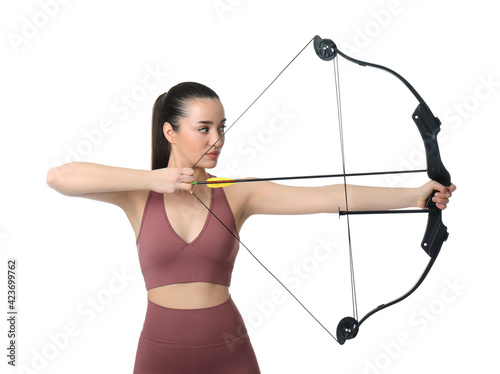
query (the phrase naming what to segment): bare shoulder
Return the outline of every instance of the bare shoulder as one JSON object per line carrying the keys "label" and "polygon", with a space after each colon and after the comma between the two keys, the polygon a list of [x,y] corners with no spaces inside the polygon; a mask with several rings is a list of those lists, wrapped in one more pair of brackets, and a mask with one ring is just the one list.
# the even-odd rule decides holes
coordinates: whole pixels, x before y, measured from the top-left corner
{"label": "bare shoulder", "polygon": [[232,211],[239,231],[241,227],[247,218],[251,215],[250,213],[249,204],[256,192],[257,183],[236,183],[232,185],[224,188],[227,199]]}

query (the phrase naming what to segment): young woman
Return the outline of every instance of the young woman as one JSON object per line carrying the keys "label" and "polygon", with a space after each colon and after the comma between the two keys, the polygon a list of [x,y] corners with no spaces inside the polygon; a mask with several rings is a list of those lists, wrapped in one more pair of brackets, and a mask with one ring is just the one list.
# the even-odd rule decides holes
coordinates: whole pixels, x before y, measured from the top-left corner
{"label": "young woman", "polygon": [[[211,189],[205,186],[193,186],[191,182],[209,179],[207,170],[215,167],[224,143],[223,133],[226,120],[223,107],[216,93],[206,86],[196,83],[186,82],[177,85],[157,99],[153,108],[152,133],[152,171],[136,170],[85,163],[72,163],[51,169],[47,177],[48,185],[64,195],[85,197],[114,204],[122,208],[135,231],[140,263],[148,293],[148,304],[146,317],[138,346],[134,374],[192,373],[215,374],[254,374],[260,372],[257,361],[242,319],[229,294],[231,275],[239,244],[236,238],[245,220],[253,214],[305,214],[327,212],[336,213],[345,206],[344,185],[332,185],[321,187],[291,187],[268,182],[235,184],[225,188]],[[440,209],[445,209],[455,185],[443,186],[433,180],[418,188],[383,188],[348,186],[349,210],[395,209],[409,207],[424,208],[427,199],[434,190],[440,191],[432,198]]]}

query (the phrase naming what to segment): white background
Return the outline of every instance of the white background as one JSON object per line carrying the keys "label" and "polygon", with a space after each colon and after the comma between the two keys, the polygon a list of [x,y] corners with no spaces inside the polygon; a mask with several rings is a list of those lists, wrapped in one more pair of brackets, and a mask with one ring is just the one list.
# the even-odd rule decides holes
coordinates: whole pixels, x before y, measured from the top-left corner
{"label": "white background", "polygon": [[[368,319],[356,338],[340,347],[243,249],[237,261],[231,292],[246,321],[263,373],[358,373],[489,372],[498,365],[498,266],[496,170],[498,159],[500,67],[498,18],[493,1],[301,1],[224,0],[214,1],[21,1],[1,6],[1,151],[0,242],[2,295],[1,372],[24,373],[131,373],[146,306],[146,294],[137,258],[133,233],[124,214],[118,208],[92,201],[61,196],[46,186],[45,177],[49,167],[76,160],[143,169],[149,169],[151,109],[156,97],[178,82],[189,80],[205,83],[220,93],[230,125],[315,34],[335,40],[340,49],[356,58],[389,66],[409,79],[443,123],[440,141],[443,159],[458,189],[448,210],[442,215],[451,235],[427,280],[411,298]],[[215,174],[242,177],[341,172],[332,65],[317,59],[310,45],[227,136],[225,149]],[[333,333],[340,318],[351,314],[345,221],[332,214],[309,217],[252,217],[241,232],[242,241],[288,286]],[[420,140],[410,116],[417,103],[408,91],[392,76],[340,61],[348,172],[424,167]],[[359,315],[398,296],[412,286],[428,260],[419,246],[425,227],[425,217],[356,217],[352,222]],[[18,259],[18,314],[17,370],[7,366],[7,295],[6,273],[8,257]],[[422,175],[399,178],[356,179],[349,182],[391,186],[418,185],[426,179]],[[317,185],[327,181],[303,181],[303,185]]]}

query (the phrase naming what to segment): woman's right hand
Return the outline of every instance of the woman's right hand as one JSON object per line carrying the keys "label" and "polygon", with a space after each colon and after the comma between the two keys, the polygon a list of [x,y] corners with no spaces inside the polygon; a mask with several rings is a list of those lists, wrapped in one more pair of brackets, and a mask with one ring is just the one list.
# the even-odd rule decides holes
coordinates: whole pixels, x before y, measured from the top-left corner
{"label": "woman's right hand", "polygon": [[158,193],[179,193],[183,190],[187,191],[191,191],[194,186],[190,183],[194,181],[193,176],[194,172],[192,168],[176,168],[168,167],[159,169],[152,170],[152,190]]}

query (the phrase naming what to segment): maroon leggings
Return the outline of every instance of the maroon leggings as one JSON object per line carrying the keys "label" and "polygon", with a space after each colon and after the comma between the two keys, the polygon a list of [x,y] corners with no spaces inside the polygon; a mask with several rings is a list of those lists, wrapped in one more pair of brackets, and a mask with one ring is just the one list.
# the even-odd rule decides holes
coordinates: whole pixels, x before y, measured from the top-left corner
{"label": "maroon leggings", "polygon": [[231,298],[225,302],[213,307],[198,309],[174,309],[163,307],[148,300],[147,312],[137,351],[134,374],[259,374],[260,370],[242,318]]}

